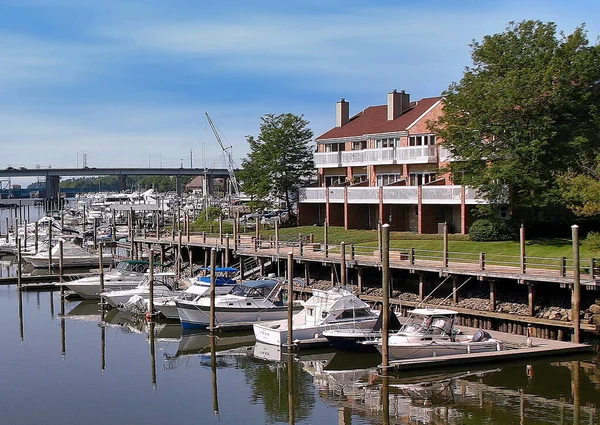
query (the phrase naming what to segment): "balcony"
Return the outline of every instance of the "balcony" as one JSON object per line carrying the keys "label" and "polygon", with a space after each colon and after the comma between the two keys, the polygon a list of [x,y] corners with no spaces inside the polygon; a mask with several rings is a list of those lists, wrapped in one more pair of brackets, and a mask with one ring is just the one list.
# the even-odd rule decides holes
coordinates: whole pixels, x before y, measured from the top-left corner
{"label": "balcony", "polygon": [[418,146],[391,148],[365,149],[363,150],[317,153],[314,154],[314,163],[316,168],[328,168],[358,166],[400,164],[414,164],[437,163],[438,157],[436,145],[429,145],[425,146]]}
{"label": "balcony", "polygon": [[[449,185],[445,186],[422,186],[422,204],[440,204],[457,205],[461,204],[461,186],[455,185]],[[301,188],[299,191],[299,203],[326,203],[326,191],[329,190],[329,203],[344,203],[344,187],[335,187],[321,188]],[[407,204],[414,205],[418,204],[418,186],[401,186],[397,187],[392,186],[383,188],[383,204]],[[379,204],[379,187],[348,187],[348,204]],[[479,198],[475,189],[466,187],[465,190],[465,203],[470,205],[488,203],[485,199]]]}

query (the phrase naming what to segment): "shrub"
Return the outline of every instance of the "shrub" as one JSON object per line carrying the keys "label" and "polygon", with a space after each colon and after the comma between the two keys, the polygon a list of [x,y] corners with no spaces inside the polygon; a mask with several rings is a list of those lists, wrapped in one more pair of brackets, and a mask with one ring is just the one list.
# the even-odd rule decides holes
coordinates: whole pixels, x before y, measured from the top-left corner
{"label": "shrub", "polygon": [[473,222],[469,230],[469,236],[472,241],[505,241],[518,239],[518,232],[517,228],[513,222],[509,220],[500,220],[487,218],[485,219],[479,219]]}
{"label": "shrub", "polygon": [[596,232],[589,232],[586,237],[582,242],[582,245],[587,248],[594,251],[600,251],[600,233]]}

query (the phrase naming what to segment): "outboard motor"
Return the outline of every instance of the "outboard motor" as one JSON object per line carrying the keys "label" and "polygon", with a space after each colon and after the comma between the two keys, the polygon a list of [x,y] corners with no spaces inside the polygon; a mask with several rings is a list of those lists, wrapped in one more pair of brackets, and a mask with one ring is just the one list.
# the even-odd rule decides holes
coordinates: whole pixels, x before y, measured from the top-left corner
{"label": "outboard motor", "polygon": [[479,329],[474,333],[472,341],[475,342],[482,342],[491,339],[491,335],[485,331],[481,329]]}

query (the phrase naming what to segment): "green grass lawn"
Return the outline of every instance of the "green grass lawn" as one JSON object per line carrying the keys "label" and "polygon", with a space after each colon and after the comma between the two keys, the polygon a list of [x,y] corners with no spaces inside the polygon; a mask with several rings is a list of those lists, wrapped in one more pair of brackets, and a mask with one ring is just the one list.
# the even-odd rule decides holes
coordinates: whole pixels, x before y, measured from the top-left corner
{"label": "green grass lawn", "polygon": [[[485,253],[487,261],[502,263],[505,257],[512,257],[512,261],[520,255],[520,241],[486,242],[474,242],[469,240],[468,235],[462,235],[450,234],[449,239],[450,260],[462,258],[472,261],[477,261],[481,252]],[[541,264],[548,263],[554,265],[560,257],[565,257],[570,261],[573,256],[573,249],[570,239],[526,240],[526,256],[531,258],[530,264]],[[434,257],[441,256],[442,246],[442,235],[421,235],[405,232],[390,232],[390,246],[391,250],[415,248],[417,257],[430,255]],[[328,244],[333,245],[338,245],[343,241],[348,245],[354,242],[357,254],[361,251],[367,252],[377,249],[378,243],[378,236],[376,231],[370,230],[345,230],[341,227],[328,227]],[[280,229],[280,240],[298,240],[298,234],[305,236],[313,234],[315,243],[322,243],[324,238],[324,227],[308,226],[303,227],[285,228]],[[590,258],[600,257],[600,252],[589,250],[581,245],[580,250],[580,258],[586,261]],[[260,234],[267,236],[275,234],[273,229],[263,229]],[[540,259],[549,259],[544,261]]]}

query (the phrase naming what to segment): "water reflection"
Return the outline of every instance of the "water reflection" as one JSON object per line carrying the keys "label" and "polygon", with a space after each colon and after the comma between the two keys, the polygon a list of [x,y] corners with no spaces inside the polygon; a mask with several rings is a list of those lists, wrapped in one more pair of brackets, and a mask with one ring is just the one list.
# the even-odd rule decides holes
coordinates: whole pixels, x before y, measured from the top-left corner
{"label": "water reflection", "polygon": [[[211,420],[208,410],[214,412],[214,422],[231,423],[233,418],[248,417],[247,423],[337,423],[341,425],[360,424],[547,424],[594,424],[599,422],[597,402],[600,385],[600,370],[597,356],[521,363],[484,368],[382,374],[377,367],[380,362],[379,354],[359,355],[328,350],[298,351],[288,354],[277,347],[255,343],[252,333],[236,334],[182,333],[179,323],[148,322],[145,318],[122,313],[117,310],[102,311],[96,301],[72,302],[60,297],[60,314],[54,315],[54,293],[39,293],[40,299],[29,293],[2,291],[2,298],[10,294],[13,308],[2,312],[13,317],[9,330],[15,339],[16,317],[13,303],[18,302],[18,323],[21,341],[25,339],[25,320],[27,324],[27,342],[14,358],[43,350],[36,339],[43,342],[46,330],[40,330],[44,316],[53,324],[48,327],[55,351],[45,357],[59,357],[57,331],[59,326],[61,357],[68,368],[82,367],[89,355],[81,351],[88,346],[93,346],[92,354],[97,355],[99,335],[100,339],[100,372],[96,356],[88,369],[74,369],[78,379],[90,380],[89,392],[97,399],[105,395],[91,387],[109,387],[118,394],[139,397],[137,407],[159,402],[144,390],[164,398],[166,392],[179,401],[197,390],[198,398],[186,412],[193,410],[195,416],[186,416],[178,403],[178,421],[189,422],[203,410],[202,422]],[[19,378],[26,381],[28,375],[23,371]],[[65,335],[69,325],[69,348]],[[118,409],[130,409],[124,402]],[[115,396],[112,403],[121,403]],[[101,332],[89,332],[99,327]],[[36,367],[31,361],[27,368]],[[77,380],[71,377],[70,386]],[[96,378],[93,371],[102,376]]]}

